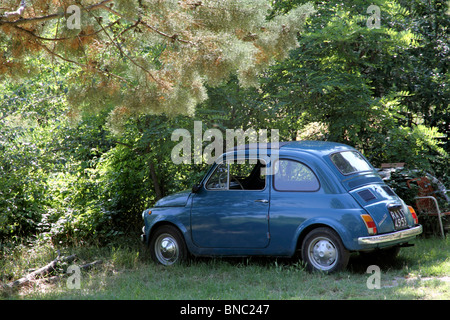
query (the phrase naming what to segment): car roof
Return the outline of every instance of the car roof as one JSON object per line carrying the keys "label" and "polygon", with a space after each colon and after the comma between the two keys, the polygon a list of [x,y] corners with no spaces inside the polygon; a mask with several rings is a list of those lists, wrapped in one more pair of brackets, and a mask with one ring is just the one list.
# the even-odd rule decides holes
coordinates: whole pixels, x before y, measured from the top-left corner
{"label": "car roof", "polygon": [[344,144],[334,142],[324,141],[302,140],[304,141],[287,141],[275,143],[256,143],[237,146],[233,148],[234,151],[243,150],[267,149],[281,150],[286,151],[301,151],[310,153],[318,155],[325,155],[341,151],[356,150],[352,147]]}
{"label": "car roof", "polygon": [[285,149],[299,150],[312,153],[330,154],[331,153],[343,151],[354,150],[354,148],[348,145],[340,143],[325,141],[317,141],[306,140],[302,141],[293,141],[285,144],[280,148]]}

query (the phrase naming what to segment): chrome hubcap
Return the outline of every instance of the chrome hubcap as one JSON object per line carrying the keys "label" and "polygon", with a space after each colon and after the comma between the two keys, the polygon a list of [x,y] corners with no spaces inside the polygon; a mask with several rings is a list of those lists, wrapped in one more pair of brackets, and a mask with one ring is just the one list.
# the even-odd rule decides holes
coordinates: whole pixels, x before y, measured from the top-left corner
{"label": "chrome hubcap", "polygon": [[309,259],[315,268],[324,271],[330,270],[336,264],[337,260],[338,253],[337,252],[336,247],[333,242],[326,238],[317,238],[310,243],[308,250]]}
{"label": "chrome hubcap", "polygon": [[172,236],[168,234],[161,234],[157,239],[155,243],[155,252],[158,259],[162,264],[166,265],[170,265],[174,263],[178,260],[179,255],[179,251],[178,244]]}

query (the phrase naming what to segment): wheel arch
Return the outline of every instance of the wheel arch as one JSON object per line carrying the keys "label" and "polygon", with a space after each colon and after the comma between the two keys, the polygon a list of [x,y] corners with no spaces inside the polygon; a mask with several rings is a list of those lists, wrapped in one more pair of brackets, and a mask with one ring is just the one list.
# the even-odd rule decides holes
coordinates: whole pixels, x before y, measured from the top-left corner
{"label": "wheel arch", "polygon": [[176,263],[185,262],[189,255],[189,251],[186,245],[185,237],[178,226],[172,223],[164,221],[161,221],[161,223],[155,224],[151,231],[147,245],[150,251],[150,256],[154,262],[164,265],[171,265]]}
{"label": "wheel arch", "polygon": [[[296,251],[297,251],[301,250],[304,240],[308,233],[317,228],[323,227],[327,227],[330,228],[330,226],[326,224],[320,223],[317,223],[309,225],[301,230],[299,235],[298,236],[296,246]],[[335,230],[332,228],[331,228],[331,229]]]}
{"label": "wheel arch", "polygon": [[334,231],[340,238],[343,244],[346,249],[351,251],[351,245],[348,245],[353,241],[349,233],[345,228],[345,227],[339,224],[332,221],[315,221],[305,225],[304,224],[299,227],[296,244],[295,245],[295,252],[298,252],[302,247],[305,238],[312,230],[323,227],[328,228]]}
{"label": "wheel arch", "polygon": [[327,226],[314,228],[311,231],[307,233],[302,243],[301,252],[301,258],[306,264],[307,271],[319,271],[329,273],[343,270],[347,267],[350,252],[346,249],[339,234],[334,229]]}
{"label": "wheel arch", "polygon": [[150,242],[150,240],[156,230],[163,226],[171,226],[177,229],[185,239],[185,241],[187,240],[185,234],[185,232],[188,230],[185,230],[177,224],[171,221],[166,220],[162,220],[153,224],[151,228],[148,233],[147,238],[147,246]]}

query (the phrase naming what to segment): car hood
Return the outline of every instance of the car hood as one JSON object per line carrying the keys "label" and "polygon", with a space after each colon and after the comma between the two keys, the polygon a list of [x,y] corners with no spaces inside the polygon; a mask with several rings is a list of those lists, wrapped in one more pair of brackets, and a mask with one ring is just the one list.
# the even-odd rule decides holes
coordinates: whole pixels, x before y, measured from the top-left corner
{"label": "car hood", "polygon": [[186,191],[179,192],[165,197],[159,200],[155,203],[154,207],[184,207],[186,204],[188,200],[191,193],[191,191],[189,190],[184,190]]}

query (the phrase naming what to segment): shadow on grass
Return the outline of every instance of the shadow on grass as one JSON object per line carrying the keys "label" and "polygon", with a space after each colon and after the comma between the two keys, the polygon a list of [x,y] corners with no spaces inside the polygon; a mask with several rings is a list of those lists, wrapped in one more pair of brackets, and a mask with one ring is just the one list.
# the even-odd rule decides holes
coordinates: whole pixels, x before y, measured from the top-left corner
{"label": "shadow on grass", "polygon": [[[255,266],[265,268],[294,268],[306,271],[305,264],[299,258],[279,258],[259,256],[253,256],[249,257],[191,257],[187,265],[193,266],[203,264],[207,265],[226,264],[235,267]],[[407,265],[411,263],[411,259],[400,256],[390,260],[376,255],[353,253],[350,257],[348,266],[345,271],[354,274],[366,274],[368,266],[375,265],[379,266],[381,270],[402,270]]]}
{"label": "shadow on grass", "polygon": [[[398,256],[394,258],[381,254],[368,254],[352,253],[350,257],[348,265],[345,272],[356,275],[362,275],[366,274],[369,266],[375,265],[385,272],[389,271],[395,274],[413,272],[419,273],[431,269],[435,270],[438,265],[445,263],[450,255],[450,242],[448,238],[444,240],[440,238],[430,238],[420,237],[414,242],[415,246],[402,248]],[[231,267],[242,267],[249,266],[265,268],[293,268],[299,270],[305,270],[305,265],[298,257],[294,258],[281,258],[258,256],[251,256],[247,257],[192,257],[187,264],[192,266],[201,265],[212,266],[222,264],[227,264]]]}
{"label": "shadow on grass", "polygon": [[386,259],[381,256],[372,255],[368,254],[353,254],[350,259],[349,263],[347,267],[347,271],[352,273],[359,274],[365,274],[369,266],[374,265],[378,266],[382,270],[390,270],[394,271],[397,270],[399,271],[404,269],[406,265],[410,264],[411,260],[402,256],[401,255],[395,258],[390,259]]}

